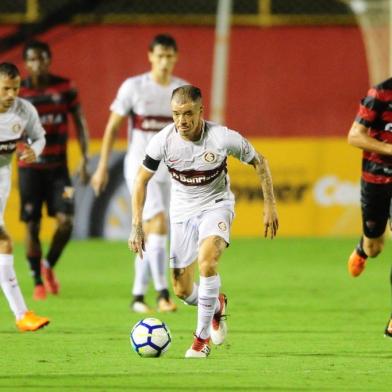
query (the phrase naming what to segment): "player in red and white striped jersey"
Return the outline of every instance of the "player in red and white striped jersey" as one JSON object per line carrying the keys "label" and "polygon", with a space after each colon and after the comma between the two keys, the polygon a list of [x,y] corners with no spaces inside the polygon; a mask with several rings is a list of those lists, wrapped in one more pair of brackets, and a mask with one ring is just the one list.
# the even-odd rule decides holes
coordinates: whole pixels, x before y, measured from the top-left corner
{"label": "player in red and white striped jersey", "polygon": [[[349,273],[355,277],[359,276],[365,268],[368,257],[376,257],[382,250],[384,246],[384,238],[387,222],[391,221],[392,211],[392,77],[369,89],[366,97],[362,99],[356,118],[349,132],[348,139],[349,143],[363,151],[362,164],[361,189],[362,228],[363,234],[356,248],[349,257],[348,264]],[[392,317],[385,331],[386,336],[392,337]]]}
{"label": "player in red and white striped jersey", "polygon": [[[114,140],[124,120],[128,117],[128,135],[129,143],[124,165],[124,172],[127,185],[131,194],[133,193],[133,185],[137,171],[145,155],[145,148],[152,137],[171,121],[170,99],[172,91],[185,83],[182,79],[175,77],[172,73],[177,60],[177,44],[171,36],[162,34],[155,37],[149,47],[148,57],[151,64],[151,71],[143,74],[128,78],[123,82],[111,107],[111,113],[106,127],[101,150],[100,160],[91,182],[97,195],[105,188],[108,181],[108,160]],[[135,312],[147,313],[152,309],[146,304],[144,299],[151,276],[158,295],[158,311],[175,311],[176,305],[170,300],[166,275],[167,212],[170,189],[169,176],[166,167],[161,166],[150,183],[147,193],[146,206],[143,214],[144,228],[147,234],[146,254],[144,260],[137,256],[135,262],[135,277],[132,291],[133,299],[131,306]]]}
{"label": "player in red and white striped jersey", "polygon": [[[80,178],[83,185],[88,182],[87,168],[88,156],[88,134],[86,122],[79,102],[77,90],[69,79],[54,75],[50,71],[51,60],[52,56],[50,48],[45,42],[37,41],[31,41],[23,48],[23,56],[28,73],[28,77],[23,80],[20,95],[34,105],[38,112],[46,133],[46,146],[37,162],[29,163],[19,161],[19,187],[21,199],[21,220],[26,223],[26,252],[35,285],[33,298],[37,300],[45,300],[47,292],[58,295],[59,289],[59,283],[54,274],[54,269],[61,255],[71,236],[73,225],[74,201],[74,189],[72,185],[67,165],[67,143],[69,135],[69,116],[73,120],[82,155]],[[47,207],[48,214],[56,219],[57,226],[47,253],[44,258],[39,236],[43,204]]]}

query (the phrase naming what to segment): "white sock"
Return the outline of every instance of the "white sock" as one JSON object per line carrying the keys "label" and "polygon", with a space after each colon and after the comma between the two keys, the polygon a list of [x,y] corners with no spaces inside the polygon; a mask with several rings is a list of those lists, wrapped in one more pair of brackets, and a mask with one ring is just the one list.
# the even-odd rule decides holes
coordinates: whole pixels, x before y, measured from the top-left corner
{"label": "white sock", "polygon": [[167,235],[153,234],[149,234],[146,243],[146,252],[148,259],[151,273],[154,285],[156,291],[160,291],[168,288],[167,275],[167,262],[166,249]]}
{"label": "white sock", "polygon": [[193,289],[191,294],[186,298],[183,301],[185,304],[190,305],[196,306],[198,303],[198,294],[199,286],[195,283],[193,283]]}
{"label": "white sock", "polygon": [[13,255],[7,254],[0,254],[0,284],[9,305],[17,320],[19,320],[23,317],[27,310],[27,308],[17,280],[13,265],[14,263],[14,259]]}
{"label": "white sock", "polygon": [[134,282],[132,292],[134,296],[140,295],[144,295],[146,293],[150,279],[150,268],[147,255],[145,253],[142,260],[138,254],[135,259],[135,271]]}
{"label": "white sock", "polygon": [[210,328],[213,316],[215,312],[216,306],[218,299],[220,283],[220,279],[218,275],[208,277],[200,277],[200,282],[198,300],[198,319],[196,331],[196,336],[197,336],[203,339],[206,339],[210,337]]}

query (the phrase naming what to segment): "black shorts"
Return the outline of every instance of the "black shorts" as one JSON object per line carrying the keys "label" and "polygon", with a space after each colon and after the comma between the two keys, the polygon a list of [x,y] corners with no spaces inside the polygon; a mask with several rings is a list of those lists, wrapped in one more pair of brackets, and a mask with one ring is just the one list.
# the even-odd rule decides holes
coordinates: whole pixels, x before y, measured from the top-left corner
{"label": "black shorts", "polygon": [[58,213],[63,213],[69,215],[73,215],[74,211],[74,191],[67,167],[57,167],[59,168],[46,169],[19,168],[19,177],[20,207],[20,219],[25,222],[32,221],[36,221],[40,219],[42,215],[41,213],[43,204],[46,204],[47,212],[49,216],[54,216]]}
{"label": "black shorts", "polygon": [[375,184],[366,182],[362,180],[361,183],[361,199],[362,221],[364,235],[369,238],[376,238],[381,236],[384,234],[388,220],[391,216],[392,184]]}

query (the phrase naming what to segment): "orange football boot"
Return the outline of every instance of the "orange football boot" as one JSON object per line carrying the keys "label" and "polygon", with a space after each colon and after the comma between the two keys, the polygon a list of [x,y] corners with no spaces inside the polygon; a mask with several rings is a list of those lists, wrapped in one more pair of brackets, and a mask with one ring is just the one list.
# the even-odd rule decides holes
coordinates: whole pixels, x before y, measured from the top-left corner
{"label": "orange football boot", "polygon": [[351,276],[356,277],[360,275],[364,270],[366,265],[366,258],[360,256],[355,249],[350,256],[348,262],[348,270]]}
{"label": "orange football boot", "polygon": [[20,320],[16,321],[17,328],[21,331],[35,331],[49,324],[49,322],[50,322],[48,318],[35,315],[33,311],[27,311],[24,315],[24,317]]}
{"label": "orange football boot", "polygon": [[173,312],[177,310],[177,307],[175,303],[170,299],[160,298],[158,301],[158,312]]}
{"label": "orange football boot", "polygon": [[46,292],[45,288],[43,284],[39,284],[34,287],[33,295],[33,299],[37,301],[44,300],[46,299]]}
{"label": "orange football boot", "polygon": [[42,279],[43,279],[46,290],[50,293],[56,295],[59,293],[60,285],[58,281],[55,276],[54,272],[52,268],[48,268],[41,264],[41,271]]}

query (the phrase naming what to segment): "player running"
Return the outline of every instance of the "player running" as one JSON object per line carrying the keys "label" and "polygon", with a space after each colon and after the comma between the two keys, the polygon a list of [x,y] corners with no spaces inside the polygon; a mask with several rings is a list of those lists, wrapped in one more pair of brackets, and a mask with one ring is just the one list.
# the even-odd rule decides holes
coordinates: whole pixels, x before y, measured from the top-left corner
{"label": "player running", "polygon": [[[172,121],[170,107],[170,99],[173,89],[186,83],[182,80],[172,75],[177,59],[177,43],[171,36],[162,34],[155,36],[149,47],[148,57],[151,64],[151,71],[146,73],[129,78],[123,82],[111,107],[111,113],[104,134],[99,163],[90,183],[98,196],[108,183],[108,160],[116,136],[125,118],[129,117],[128,128],[129,143],[124,165],[125,179],[130,193],[133,194],[136,174],[145,154],[145,149],[150,139],[160,130]],[[166,246],[167,238],[167,214],[170,191],[170,178],[166,168],[161,164],[148,186],[145,208],[143,212],[143,223],[146,236],[146,251],[143,261],[138,255],[135,259],[135,273],[133,289],[133,300],[131,304],[132,310],[139,313],[148,313],[153,310],[146,304],[144,297],[151,277],[158,295],[157,301],[158,311],[165,312],[176,311],[176,306],[169,297],[168,284],[166,276],[167,266]]]}
{"label": "player running", "polygon": [[[197,87],[188,85],[177,88],[172,95],[171,105],[174,123],[170,124],[152,138],[146,150],[146,155],[135,181],[135,188],[132,197],[133,220],[129,243],[130,249],[143,257],[145,237],[142,226],[142,217],[147,185],[159,166],[161,161],[167,166],[172,178],[172,187],[170,211],[171,236],[170,261],[174,291],[186,304],[198,306],[198,317],[194,340],[192,345],[185,354],[185,358],[206,358],[210,352],[209,342],[219,345],[224,342],[227,332],[227,326],[225,321],[227,298],[220,290],[221,282],[218,272],[219,260],[230,240],[230,230],[234,214],[234,197],[231,191],[226,162],[229,155],[254,166],[260,181],[264,197],[264,235],[274,238],[278,228],[278,220],[271,176],[267,162],[263,156],[254,150],[248,141],[238,133],[223,126],[204,120],[201,93]],[[194,281],[194,274],[197,264],[199,269],[199,286]]]}
{"label": "player running", "polygon": [[[361,188],[362,230],[363,234],[356,248],[351,255],[348,261],[348,271],[354,277],[359,276],[365,268],[368,257],[376,257],[384,248],[384,235],[388,219],[391,219],[392,207],[392,110],[392,77],[370,89],[366,97],[362,99],[358,113],[348,135],[348,140],[350,144],[363,150]],[[385,330],[385,336],[392,337],[392,319],[391,317]]]}
{"label": "player running", "polygon": [[45,132],[40,123],[37,112],[30,103],[17,97],[21,81],[19,71],[15,65],[10,63],[0,63],[0,69],[0,284],[9,305],[16,318],[16,324],[20,331],[36,331],[49,323],[48,318],[38,316],[27,309],[24,299],[18,284],[14,268],[14,259],[11,239],[5,228],[4,219],[5,209],[11,186],[11,161],[12,155],[25,132],[32,144],[20,144],[18,159],[27,163],[35,161],[44,148],[45,142]]}
{"label": "player running", "polygon": [[[30,163],[23,161],[19,161],[19,186],[21,202],[20,219],[26,223],[26,254],[35,284],[33,296],[34,300],[44,300],[48,292],[55,295],[59,294],[59,283],[54,273],[54,269],[65,247],[70,239],[73,227],[74,199],[74,189],[72,185],[67,165],[67,143],[69,134],[68,115],[72,117],[82,154],[82,161],[80,169],[80,180],[85,185],[88,181],[87,167],[88,157],[88,133],[86,123],[79,103],[77,91],[70,80],[50,73],[52,55],[48,44],[38,41],[31,41],[23,48],[23,56],[29,76],[22,81],[20,95],[34,105],[39,114],[41,122],[45,128],[47,143],[38,161]],[[39,234],[41,226],[41,212],[44,203],[47,207],[48,215],[56,219],[57,226],[45,258],[44,259]]]}

